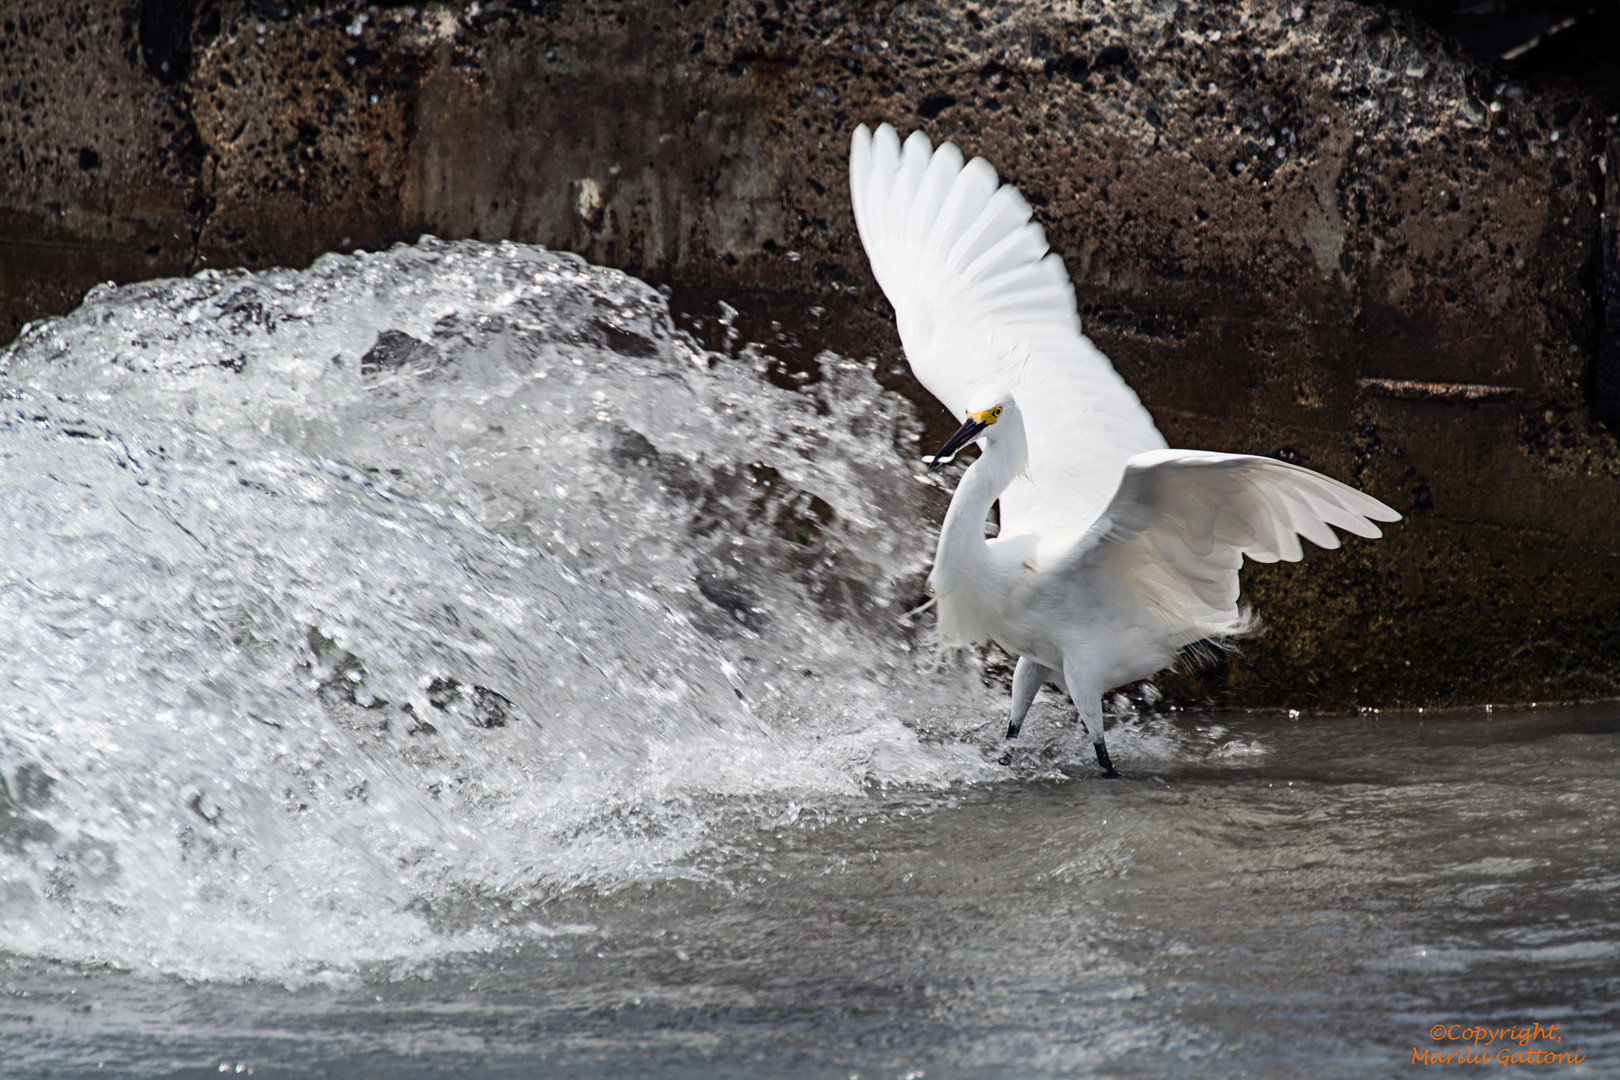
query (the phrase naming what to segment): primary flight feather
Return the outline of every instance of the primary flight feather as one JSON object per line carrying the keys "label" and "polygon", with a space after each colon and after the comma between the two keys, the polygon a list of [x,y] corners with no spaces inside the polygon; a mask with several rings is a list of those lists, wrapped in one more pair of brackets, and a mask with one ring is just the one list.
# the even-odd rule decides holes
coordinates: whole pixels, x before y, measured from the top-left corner
{"label": "primary flight feather", "polygon": [[[1017,657],[1008,737],[1016,737],[1034,694],[1048,680],[1064,687],[1073,699],[1105,774],[1115,775],[1103,735],[1101,695],[1111,687],[1149,677],[1191,643],[1240,635],[1252,625],[1239,600],[1238,572],[1244,557],[1265,562],[1301,559],[1300,535],[1327,549],[1340,544],[1334,526],[1367,538],[1381,535],[1376,523],[1401,516],[1372,497],[1308,469],[1257,456],[1170,449],[1136,396],[1080,330],[1072,284],[1026,202],[982,157],[967,162],[950,142],[935,149],[920,131],[901,143],[892,126],[857,127],[851,147],[850,182],[857,227],[876,278],[896,312],[899,333],[914,375],[963,424],[930,465],[936,468],[970,441],[981,444],[981,456],[964,472],[944,521],[930,581],[938,602],[940,641],[950,645],[992,640]],[[1000,530],[995,540],[984,538],[985,515],[999,501]]]}

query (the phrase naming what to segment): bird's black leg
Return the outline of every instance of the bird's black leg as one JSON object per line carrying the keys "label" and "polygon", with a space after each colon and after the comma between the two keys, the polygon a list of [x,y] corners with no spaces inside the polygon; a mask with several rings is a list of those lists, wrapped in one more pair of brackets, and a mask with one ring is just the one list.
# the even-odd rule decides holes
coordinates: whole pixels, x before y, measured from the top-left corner
{"label": "bird's black leg", "polygon": [[1012,686],[1012,703],[1007,735],[1007,739],[1015,739],[1018,735],[1027,712],[1041,684],[1056,673],[1026,657],[1020,657],[1015,668]]}
{"label": "bird's black leg", "polygon": [[1105,719],[1099,694],[1085,689],[1088,684],[1084,677],[1084,670],[1065,659],[1064,683],[1076,707],[1079,720],[1085,730],[1091,735],[1096,755],[1104,778],[1115,778],[1119,775],[1113,766],[1105,743],[1104,730]]}
{"label": "bird's black leg", "polygon": [[1119,774],[1112,765],[1109,753],[1100,731],[1098,735],[1094,740],[1094,747],[1099,764],[1102,769],[1104,778],[1117,778]]}

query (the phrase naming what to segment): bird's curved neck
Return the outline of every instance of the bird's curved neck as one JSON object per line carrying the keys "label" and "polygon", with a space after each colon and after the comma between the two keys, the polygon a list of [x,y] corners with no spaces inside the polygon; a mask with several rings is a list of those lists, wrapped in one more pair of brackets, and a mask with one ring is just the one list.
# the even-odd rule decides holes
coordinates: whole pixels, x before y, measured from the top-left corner
{"label": "bird's curved neck", "polygon": [[1001,444],[989,447],[964,473],[955,492],[942,526],[935,561],[935,577],[950,576],[954,569],[976,566],[988,557],[984,526],[991,506],[1011,482],[1019,467],[1019,456],[1011,445]]}

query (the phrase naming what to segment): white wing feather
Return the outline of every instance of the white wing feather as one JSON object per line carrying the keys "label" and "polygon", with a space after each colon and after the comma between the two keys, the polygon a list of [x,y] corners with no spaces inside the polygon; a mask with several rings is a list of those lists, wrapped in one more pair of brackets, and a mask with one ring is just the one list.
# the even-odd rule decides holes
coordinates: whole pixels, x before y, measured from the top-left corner
{"label": "white wing feather", "polygon": [[1067,532],[1077,538],[1107,506],[1132,455],[1164,448],[1166,444],[1137,397],[1081,331],[1073,289],[1060,257],[1051,252],[1026,200],[981,157],[964,164],[962,153],[949,142],[934,150],[923,132],[914,132],[902,146],[893,127],[885,123],[872,133],[862,124],[853,135],[850,164],[851,191],[857,225],[874,274],[896,312],[899,333],[915,377],[960,420],[975,388],[992,384],[1011,390],[1023,415],[1030,447],[1028,475],[1016,478],[1000,497],[1002,531]]}
{"label": "white wing feather", "polygon": [[1270,458],[1185,450],[1165,450],[1137,455],[1128,461],[1118,489],[1101,517],[1069,556],[1064,576],[1099,574],[1085,583],[1088,590],[1124,586],[1115,595],[1129,597],[1149,619],[1186,631],[1183,642],[1244,631],[1248,617],[1238,606],[1238,571],[1244,557],[1261,562],[1301,560],[1300,535],[1323,548],[1337,548],[1341,542],[1331,526],[1371,539],[1382,535],[1375,522],[1399,520],[1401,515],[1375,498],[1321,474]]}

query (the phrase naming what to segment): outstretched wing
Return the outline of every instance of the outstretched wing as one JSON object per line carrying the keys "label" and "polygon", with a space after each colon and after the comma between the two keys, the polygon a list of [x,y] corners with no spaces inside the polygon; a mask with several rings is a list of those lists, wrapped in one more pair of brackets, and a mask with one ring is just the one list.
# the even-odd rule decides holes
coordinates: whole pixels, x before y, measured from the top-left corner
{"label": "outstretched wing", "polygon": [[1247,617],[1238,606],[1238,571],[1245,556],[1261,563],[1302,559],[1301,536],[1326,549],[1340,546],[1333,526],[1370,539],[1382,535],[1375,522],[1399,521],[1401,515],[1375,498],[1314,471],[1269,458],[1184,450],[1164,450],[1137,455],[1128,461],[1120,484],[1104,513],[1066,559],[1066,572],[1078,575],[1100,574],[1095,582],[1118,584],[1108,595],[1129,598],[1149,619],[1186,630],[1185,641],[1243,631]]}
{"label": "outstretched wing", "polygon": [[1012,390],[1024,418],[1029,444],[1029,476],[1017,478],[1001,496],[1002,532],[1067,528],[1081,534],[1102,510],[1117,487],[1129,456],[1166,447],[1142,403],[1080,330],[1073,289],[1060,257],[1051,251],[1027,201],[981,157],[966,163],[957,147],[946,142],[935,151],[922,131],[914,132],[902,146],[893,127],[885,123],[872,133],[863,124],[854,132],[850,164],[851,191],[857,225],[874,274],[894,308],[902,342],[916,378],[960,420],[974,387],[992,385]]}

